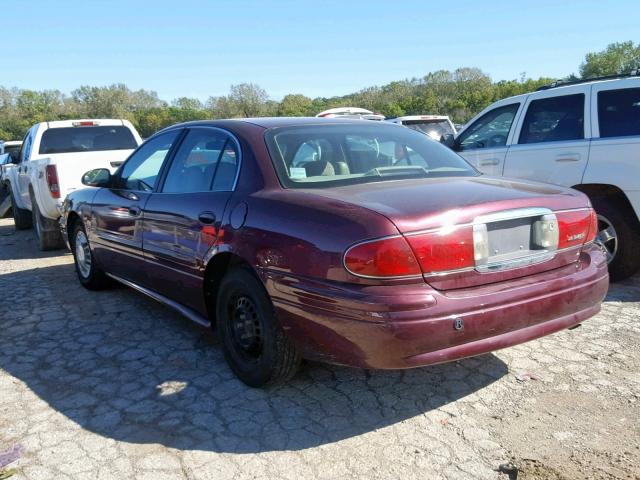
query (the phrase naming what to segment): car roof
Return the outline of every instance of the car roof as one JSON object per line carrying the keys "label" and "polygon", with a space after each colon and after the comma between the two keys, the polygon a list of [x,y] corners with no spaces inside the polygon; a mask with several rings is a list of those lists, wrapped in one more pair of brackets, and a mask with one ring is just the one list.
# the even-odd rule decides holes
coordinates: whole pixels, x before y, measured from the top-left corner
{"label": "car roof", "polygon": [[285,127],[307,125],[349,124],[356,125],[362,125],[364,121],[368,125],[385,123],[383,122],[373,122],[364,119],[344,118],[300,117],[258,117],[254,118],[243,118],[220,120],[204,120],[187,122],[173,125],[166,129],[185,127],[203,126],[228,127],[236,123],[244,123],[254,125],[266,129],[280,127]]}

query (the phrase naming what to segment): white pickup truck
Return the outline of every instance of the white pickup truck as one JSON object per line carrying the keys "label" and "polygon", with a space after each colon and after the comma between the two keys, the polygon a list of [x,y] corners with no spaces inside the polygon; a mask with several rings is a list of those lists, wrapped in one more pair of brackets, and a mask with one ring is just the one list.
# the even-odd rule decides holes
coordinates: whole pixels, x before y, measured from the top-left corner
{"label": "white pickup truck", "polygon": [[4,181],[9,190],[16,229],[27,229],[34,226],[40,250],[60,248],[64,245],[58,223],[62,203],[67,194],[78,188],[82,188],[81,177],[86,171],[97,168],[107,168],[112,172],[143,142],[130,121],[117,119],[94,119],[90,120],[69,120],[38,123],[30,128],[26,135],[19,155],[12,168],[6,169]]}

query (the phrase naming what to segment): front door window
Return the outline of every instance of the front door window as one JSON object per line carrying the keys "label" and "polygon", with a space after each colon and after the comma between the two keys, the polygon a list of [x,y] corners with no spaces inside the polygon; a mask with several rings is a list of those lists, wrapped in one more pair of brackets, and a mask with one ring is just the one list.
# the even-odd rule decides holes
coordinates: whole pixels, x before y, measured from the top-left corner
{"label": "front door window", "polygon": [[467,150],[505,147],[509,133],[520,104],[516,103],[497,108],[488,112],[477,120],[459,136],[456,143],[459,150],[463,151]]}

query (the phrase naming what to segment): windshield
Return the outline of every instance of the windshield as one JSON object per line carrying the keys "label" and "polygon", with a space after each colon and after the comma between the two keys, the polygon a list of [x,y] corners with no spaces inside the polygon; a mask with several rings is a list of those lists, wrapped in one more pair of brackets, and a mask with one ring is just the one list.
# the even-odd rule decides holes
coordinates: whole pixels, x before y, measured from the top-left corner
{"label": "windshield", "polygon": [[44,132],[41,139],[39,153],[42,154],[51,154],[75,152],[99,151],[135,149],[138,145],[130,129],[124,126],[89,126],[87,127],[76,127],[54,128],[49,129]]}
{"label": "windshield", "polygon": [[440,139],[443,135],[452,134],[456,134],[452,128],[450,123],[446,120],[440,119],[442,120],[406,120],[402,122],[403,125],[411,129],[413,129],[428,135],[435,140],[440,141]]}
{"label": "windshield", "polygon": [[479,173],[459,156],[444,146],[415,131],[397,126],[363,122],[363,125],[344,124],[313,125],[290,127],[278,127],[267,130],[265,138],[273,162],[282,184],[290,188],[324,188],[342,185],[408,178],[425,178],[455,176],[475,176]]}

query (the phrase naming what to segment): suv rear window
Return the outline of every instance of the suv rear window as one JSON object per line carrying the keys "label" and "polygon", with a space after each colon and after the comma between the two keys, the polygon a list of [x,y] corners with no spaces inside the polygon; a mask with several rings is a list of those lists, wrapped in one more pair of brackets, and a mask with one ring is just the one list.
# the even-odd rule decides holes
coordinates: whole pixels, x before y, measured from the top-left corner
{"label": "suv rear window", "polygon": [[270,154],[281,182],[287,188],[328,188],[342,185],[414,178],[426,178],[456,176],[475,176],[479,173],[462,158],[443,145],[416,131],[394,125],[359,121],[355,123],[278,127],[267,130],[265,137]]}
{"label": "suv rear window", "polygon": [[75,152],[99,151],[135,149],[138,145],[130,129],[124,126],[91,126],[89,127],[73,127],[53,128],[46,130],[43,134],[41,139],[39,153],[42,154],[51,154]]}
{"label": "suv rear window", "polygon": [[640,135],[640,88],[626,88],[628,89],[611,90],[598,92],[598,117],[599,121],[600,137],[612,137]]}

